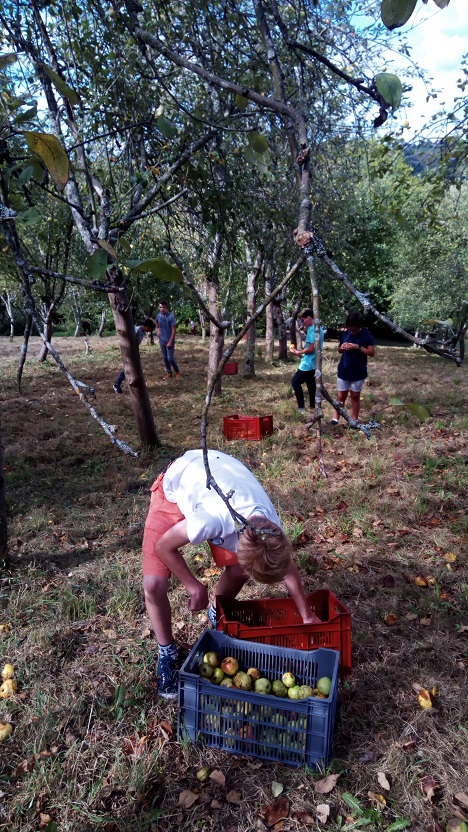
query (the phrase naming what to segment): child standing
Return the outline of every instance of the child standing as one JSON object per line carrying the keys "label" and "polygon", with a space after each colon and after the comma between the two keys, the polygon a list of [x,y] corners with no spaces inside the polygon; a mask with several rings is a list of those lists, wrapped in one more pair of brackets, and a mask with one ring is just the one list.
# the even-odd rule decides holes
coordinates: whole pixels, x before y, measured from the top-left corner
{"label": "child standing", "polygon": [[[338,366],[337,391],[338,402],[343,406],[350,391],[352,418],[357,420],[360,412],[360,396],[362,388],[367,377],[367,359],[375,355],[375,341],[369,330],[363,327],[364,319],[360,312],[351,312],[346,319],[346,329],[340,340],[338,351],[342,356]],[[335,425],[339,423],[340,414],[335,409],[331,424]]]}

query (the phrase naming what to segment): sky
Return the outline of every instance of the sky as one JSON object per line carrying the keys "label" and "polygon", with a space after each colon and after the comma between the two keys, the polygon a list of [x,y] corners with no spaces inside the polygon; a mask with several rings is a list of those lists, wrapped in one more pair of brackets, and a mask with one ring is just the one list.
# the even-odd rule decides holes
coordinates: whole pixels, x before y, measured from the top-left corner
{"label": "sky", "polygon": [[[406,95],[406,100],[411,102],[412,106],[402,106],[397,113],[400,123],[409,121],[408,135],[415,133],[438,111],[443,101],[448,111],[452,110],[454,97],[461,94],[456,81],[462,78],[461,65],[462,55],[468,53],[468,0],[452,0],[446,9],[439,10],[432,0],[426,5],[418,1],[416,10],[408,24],[398,31],[404,33],[411,48],[411,56],[418,65],[428,71],[433,78],[434,86],[442,91],[434,101],[426,102],[427,90],[423,82],[415,79],[412,80],[413,90]],[[407,64],[406,58],[394,54],[388,56],[387,69],[398,73],[398,67]]]}

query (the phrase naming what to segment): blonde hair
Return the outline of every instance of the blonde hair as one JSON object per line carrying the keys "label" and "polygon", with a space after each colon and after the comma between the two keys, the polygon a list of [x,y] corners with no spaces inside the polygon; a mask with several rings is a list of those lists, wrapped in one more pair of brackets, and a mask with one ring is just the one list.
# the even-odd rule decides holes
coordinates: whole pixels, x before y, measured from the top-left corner
{"label": "blonde hair", "polygon": [[[279,526],[261,515],[254,515],[249,518],[250,524],[260,531],[260,535],[251,528],[245,528],[239,538],[237,553],[239,564],[246,573],[260,583],[267,584],[274,584],[283,580],[290,566],[292,557],[292,548],[289,540]],[[277,534],[261,534],[261,530],[274,530]]]}

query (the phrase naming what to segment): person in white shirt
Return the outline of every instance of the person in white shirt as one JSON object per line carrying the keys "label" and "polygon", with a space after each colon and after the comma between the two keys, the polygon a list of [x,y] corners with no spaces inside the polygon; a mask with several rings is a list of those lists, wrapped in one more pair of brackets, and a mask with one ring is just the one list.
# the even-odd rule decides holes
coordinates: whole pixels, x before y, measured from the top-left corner
{"label": "person in white shirt", "polygon": [[[168,597],[168,583],[171,573],[181,581],[189,593],[188,609],[192,612],[207,609],[209,602],[207,589],[190,570],[179,548],[189,544],[208,542],[216,564],[224,568],[214,594],[235,598],[249,577],[267,585],[284,581],[289,593],[293,598],[305,623],[319,623],[318,619],[308,605],[297,567],[293,561],[291,544],[281,528],[280,520],[271,501],[261,485],[248,468],[235,458],[219,451],[208,450],[208,460],[212,476],[225,495],[232,492],[229,501],[232,508],[250,523],[240,532],[226,504],[213,488],[207,488],[202,450],[192,450],[186,452],[158,477],[151,489],[151,503],[145,526],[143,542],[143,571],[146,608],[159,645],[158,678],[159,695],[169,699],[177,696],[178,655],[172,632],[170,603]],[[211,623],[216,626],[214,604],[207,610]]]}

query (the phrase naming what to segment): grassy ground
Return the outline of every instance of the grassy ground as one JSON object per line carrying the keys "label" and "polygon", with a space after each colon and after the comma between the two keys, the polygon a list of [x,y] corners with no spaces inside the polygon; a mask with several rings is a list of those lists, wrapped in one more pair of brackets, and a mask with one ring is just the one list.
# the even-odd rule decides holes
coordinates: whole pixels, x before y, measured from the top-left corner
{"label": "grassy ground", "polygon": [[[0,702],[0,721],[13,724],[13,735],[2,743],[0,770],[0,828],[25,832],[183,830],[265,830],[262,808],[273,801],[272,782],[281,783],[290,802],[289,817],[275,826],[276,832],[316,825],[317,804],[329,804],[328,830],[365,828],[390,832],[407,827],[426,832],[439,832],[449,818],[467,813],[466,638],[468,619],[466,480],[467,372],[415,349],[379,347],[363,397],[363,416],[379,413],[383,430],[370,439],[341,427],[325,429],[324,448],[328,479],[319,476],[314,443],[297,414],[288,388],[295,362],[267,367],[259,354],[256,380],[245,381],[241,375],[224,377],[224,394],[212,405],[208,443],[239,457],[253,469],[279,509],[285,528],[296,540],[296,557],[308,590],[328,585],[353,613],[353,675],[341,685],[339,715],[330,771],[341,776],[329,794],[317,794],[313,783],[324,775],[176,743],[176,706],[158,701],[154,676],[154,645],[143,606],[140,575],[140,547],[151,482],[171,458],[199,444],[199,420],[205,392],[206,346],[197,337],[178,340],[177,351],[183,378],[165,383],[158,348],[142,344],[142,356],[163,449],[132,459],[116,451],[81,405],[52,361],[40,366],[29,358],[21,396],[14,385],[20,342],[2,339],[0,364],[2,421],[12,563],[0,586],[0,621],[12,629],[0,635],[3,659],[16,667],[18,695]],[[87,356],[79,339],[57,339],[56,346],[74,374],[97,388],[97,408],[125,440],[139,447],[127,394],[115,396],[111,385],[121,365],[115,339],[92,339],[92,352]],[[222,431],[223,414],[274,415],[275,434],[261,442],[225,442]],[[172,598],[177,639],[190,646],[207,625],[205,615],[187,615],[185,594],[174,584]],[[194,569],[212,587],[216,580],[208,554],[192,547],[187,554]],[[422,425],[407,409],[388,406],[392,396],[426,405],[432,417]],[[325,378],[333,392],[337,344],[325,344]],[[211,779],[201,788],[195,774],[204,764],[225,774],[225,786]],[[437,690],[430,711],[420,708],[416,686]],[[242,596],[282,595],[282,590],[249,585]],[[184,789],[198,795],[190,809],[178,803]],[[429,578],[428,586],[417,586],[415,577]]]}

